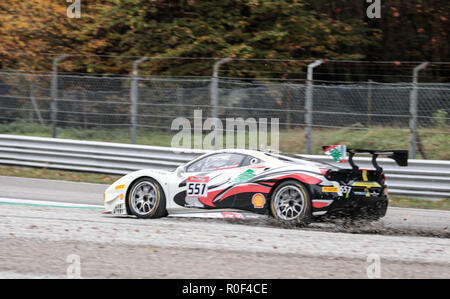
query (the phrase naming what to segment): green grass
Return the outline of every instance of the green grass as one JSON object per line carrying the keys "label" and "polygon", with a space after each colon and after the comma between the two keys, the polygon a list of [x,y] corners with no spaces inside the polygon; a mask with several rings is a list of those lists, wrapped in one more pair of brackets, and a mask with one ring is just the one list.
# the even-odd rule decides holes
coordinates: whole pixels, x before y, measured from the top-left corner
{"label": "green grass", "polygon": [[[47,179],[72,181],[79,182],[86,182],[95,183],[110,184],[117,180],[120,176],[91,173],[81,172],[75,172],[46,169],[12,167],[0,167],[0,176],[12,176]],[[417,208],[427,209],[450,210],[450,200],[432,201],[417,199],[390,197],[390,206],[398,207]]]}
{"label": "green grass", "polygon": [[[86,129],[72,128],[57,128],[57,138],[81,140],[98,141],[125,143],[130,143],[130,130],[121,128],[105,129],[107,128],[90,128]],[[43,137],[51,137],[51,125],[42,125],[26,122],[18,121],[7,124],[0,124],[0,134],[10,134]],[[170,144],[173,134],[165,132],[153,132],[149,133],[147,130],[137,130],[138,142],[140,144],[159,146],[170,146]]]}
{"label": "green grass", "polygon": [[[312,154],[322,154],[322,145],[337,144],[345,144],[349,147],[360,148],[387,149],[409,149],[409,129],[374,127],[370,129],[313,129]],[[130,143],[130,130],[126,128],[114,128],[108,129],[100,127],[87,129],[75,128],[57,128],[57,138],[124,143]],[[450,160],[450,153],[449,132],[438,128],[419,129],[419,134],[427,159]],[[18,121],[7,124],[0,124],[0,134],[12,134],[32,136],[51,137],[51,126]],[[281,152],[305,153],[305,133],[304,129],[288,130],[281,129],[279,143]],[[139,128],[137,132],[137,143],[142,145],[165,146],[171,146],[172,137],[179,131],[157,131]],[[418,150],[418,158],[423,158]]]}
{"label": "green grass", "polygon": [[390,206],[397,207],[411,208],[430,209],[445,210],[450,211],[450,201],[449,199],[445,199],[437,201],[425,200],[411,198],[391,197],[389,203]]}
{"label": "green grass", "polygon": [[[408,130],[376,127],[369,130],[337,129],[332,129],[328,130],[322,129],[313,129],[313,136],[312,146],[314,154],[322,154],[321,149],[321,145],[336,144],[345,144],[349,147],[358,148],[381,149],[409,149],[410,136]],[[450,160],[450,152],[449,135],[438,129],[420,129],[419,134],[424,150],[427,159],[442,160]],[[280,132],[280,144],[281,150],[288,152],[295,152],[299,153],[303,152],[303,146],[305,139],[303,129],[296,131],[290,131]],[[423,158],[420,152],[417,150],[417,158]]]}
{"label": "green grass", "polygon": [[78,182],[100,183],[105,184],[111,184],[121,177],[121,176],[82,172],[56,170],[50,169],[32,168],[12,167],[0,166],[0,176],[11,176],[31,178],[37,178],[57,180],[62,180]]}

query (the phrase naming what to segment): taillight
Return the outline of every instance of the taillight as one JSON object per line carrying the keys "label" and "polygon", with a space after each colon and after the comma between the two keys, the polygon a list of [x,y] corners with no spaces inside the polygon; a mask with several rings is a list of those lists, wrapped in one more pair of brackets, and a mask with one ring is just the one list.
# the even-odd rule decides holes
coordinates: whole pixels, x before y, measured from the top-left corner
{"label": "taillight", "polygon": [[384,172],[383,174],[382,172],[380,176],[381,180],[381,182],[384,186],[386,180]]}

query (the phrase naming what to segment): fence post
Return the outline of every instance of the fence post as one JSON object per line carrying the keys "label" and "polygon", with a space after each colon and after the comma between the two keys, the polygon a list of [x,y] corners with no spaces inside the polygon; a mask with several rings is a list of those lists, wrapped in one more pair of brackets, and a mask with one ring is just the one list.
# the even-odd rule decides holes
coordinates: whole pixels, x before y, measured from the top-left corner
{"label": "fence post", "polygon": [[291,95],[290,86],[289,82],[286,86],[287,90],[286,95],[286,102],[287,106],[286,117],[286,127],[289,131],[291,128]]}
{"label": "fence post", "polygon": [[367,127],[370,128],[372,124],[372,85],[374,81],[370,79],[368,81],[368,85],[367,104]]}
{"label": "fence post", "polygon": [[52,132],[52,138],[56,138],[57,134],[56,130],[57,122],[57,104],[58,88],[57,71],[57,67],[59,62],[69,56],[67,54],[63,54],[53,60],[52,76],[51,87],[51,110]]}
{"label": "fence post", "polygon": [[138,83],[137,85],[138,77],[137,79],[138,71],[138,65],[142,62],[148,59],[148,58],[149,57],[145,56],[139,59],[134,61],[133,64],[132,79],[130,92],[131,108],[131,116],[130,120],[131,124],[131,140],[132,144],[136,144],[136,135],[137,119],[137,115],[138,93]]}
{"label": "fence post", "polygon": [[316,60],[316,61],[308,65],[307,74],[307,84],[305,96],[305,112],[306,134],[306,154],[311,154],[312,150],[312,123],[313,115],[312,117],[313,101],[313,69],[323,63],[323,60]]}
{"label": "fence post", "polygon": [[34,110],[38,119],[40,124],[43,125],[44,125],[44,122],[34,96],[34,83],[32,80],[30,83],[30,100]]}
{"label": "fence post", "polygon": [[[211,110],[211,115],[213,119],[217,119],[218,117],[217,109],[218,103],[218,75],[219,69],[222,64],[231,62],[233,60],[230,58],[224,58],[214,63],[213,70],[213,76],[212,74],[210,93],[211,106],[212,112]],[[217,135],[217,130],[214,129],[213,132],[214,135],[213,140],[213,148],[216,149],[216,142],[217,138],[216,133]]]}
{"label": "fence post", "polygon": [[413,72],[413,76],[412,89],[410,95],[410,121],[409,125],[410,129],[410,158],[415,160],[416,156],[417,134],[417,103],[418,93],[417,89],[418,77],[418,72],[423,69],[428,65],[428,62],[424,62],[414,68]]}

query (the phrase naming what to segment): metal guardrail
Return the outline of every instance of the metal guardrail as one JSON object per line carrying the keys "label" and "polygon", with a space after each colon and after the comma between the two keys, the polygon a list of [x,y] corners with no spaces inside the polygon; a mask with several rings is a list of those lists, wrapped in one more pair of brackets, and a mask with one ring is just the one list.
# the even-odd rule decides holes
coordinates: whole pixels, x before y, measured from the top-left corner
{"label": "metal guardrail", "polygon": [[[151,168],[166,170],[171,170],[208,151],[200,150],[181,149],[179,153],[175,152],[174,148],[151,146],[60,139],[0,134],[0,164],[30,167],[36,167],[80,171],[95,172],[109,174],[124,174],[138,169]],[[398,167],[393,160],[381,158],[377,160],[385,171],[388,186],[391,194],[419,198],[442,199],[450,199],[450,161],[426,160],[409,160],[409,167]],[[353,160],[362,168],[373,169],[370,158],[359,157]],[[315,161],[333,163],[331,157],[319,155],[299,155]]]}

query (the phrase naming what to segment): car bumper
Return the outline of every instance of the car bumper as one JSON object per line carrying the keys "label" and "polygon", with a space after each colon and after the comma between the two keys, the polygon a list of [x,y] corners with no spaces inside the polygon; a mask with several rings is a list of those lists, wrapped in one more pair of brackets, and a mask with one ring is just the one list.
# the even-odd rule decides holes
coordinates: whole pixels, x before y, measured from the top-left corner
{"label": "car bumper", "polygon": [[104,204],[105,210],[104,212],[108,214],[121,215],[127,215],[125,200],[125,196],[124,192],[118,192],[115,190],[107,190],[104,194]]}
{"label": "car bumper", "polygon": [[[389,198],[385,195],[381,196],[362,197],[339,198],[332,200],[313,200],[313,216],[319,216],[326,215],[347,216],[364,215],[364,214],[377,216],[379,218],[385,216],[387,210]],[[324,203],[318,206],[317,202]]]}

